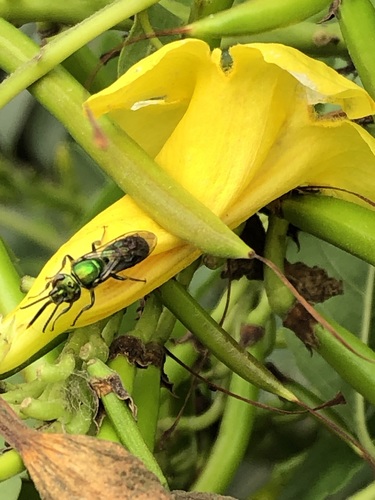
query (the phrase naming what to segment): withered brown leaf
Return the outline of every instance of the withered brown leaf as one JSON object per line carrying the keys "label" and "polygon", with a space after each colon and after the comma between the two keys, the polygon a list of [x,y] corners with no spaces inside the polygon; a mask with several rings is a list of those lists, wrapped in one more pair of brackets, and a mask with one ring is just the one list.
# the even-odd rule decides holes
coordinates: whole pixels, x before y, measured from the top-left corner
{"label": "withered brown leaf", "polygon": [[27,427],[17,416],[6,402],[0,397],[0,434],[19,452],[30,475],[43,500],[71,500],[78,499],[83,500],[97,498],[124,499],[144,500],[149,499],[167,500],[173,497],[164,489],[154,474],[147,469],[140,460],[129,453],[120,444],[98,439],[90,436],[42,433]]}

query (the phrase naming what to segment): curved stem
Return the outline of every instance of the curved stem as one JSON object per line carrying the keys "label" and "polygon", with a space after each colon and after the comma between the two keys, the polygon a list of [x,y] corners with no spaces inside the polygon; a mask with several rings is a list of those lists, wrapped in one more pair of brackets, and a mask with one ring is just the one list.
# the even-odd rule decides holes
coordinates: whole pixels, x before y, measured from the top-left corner
{"label": "curved stem", "polygon": [[[152,35],[154,33],[154,29],[151,24],[148,15],[147,11],[146,10],[138,13],[138,18],[141,26],[145,34],[148,36]],[[164,46],[156,36],[155,36],[151,38],[149,38],[149,40],[156,50],[158,50]]]}
{"label": "curved stem", "polygon": [[375,48],[374,29],[375,31],[375,8],[371,0],[345,0],[340,2],[337,14],[341,29],[351,57],[357,69],[364,87],[374,100],[375,97],[375,63],[373,55]]}
{"label": "curved stem", "polygon": [[[133,454],[142,460],[148,469],[154,473],[158,478],[163,486],[167,487],[167,482],[157,462],[142,438],[133,416],[130,410],[123,401],[121,401],[115,393],[109,393],[101,397],[108,416],[111,421],[122,444]],[[113,371],[108,368],[105,364],[98,360],[93,360],[88,365],[87,370],[91,377],[104,379],[109,376],[113,376]]]}
{"label": "curved stem", "polygon": [[0,455],[0,481],[4,481],[24,471],[25,469],[22,459],[18,452],[14,450],[10,450]]}
{"label": "curved stem", "polygon": [[[0,0],[0,16],[16,25],[20,25],[32,22],[53,22],[67,24],[75,24],[90,16],[96,11],[111,3],[111,0],[92,0],[88,2],[72,0],[66,0],[63,2],[48,2],[48,0],[22,0],[22,2],[11,0]],[[129,28],[131,22],[122,22],[119,27],[124,29]]]}
{"label": "curved stem", "polygon": [[[366,403],[364,397],[359,393],[355,393],[354,419],[358,438],[361,443],[371,455],[375,458],[375,446],[367,428],[366,415]],[[371,322],[373,303],[375,268],[370,266],[368,274],[364,298],[362,326],[360,336],[362,341],[367,344],[369,340],[369,335],[371,326]]]}
{"label": "curved stem", "polygon": [[50,71],[56,66],[82,47],[99,35],[112,27],[119,22],[131,16],[157,2],[157,0],[116,0],[80,23],[59,35],[46,45],[41,48],[38,54],[21,66],[4,81],[0,87],[0,109],[18,94]]}
{"label": "curved stem", "polygon": [[[224,404],[224,393],[218,393],[208,410],[197,416],[182,416],[179,418],[177,427],[178,431],[195,432],[201,431],[210,426],[218,420],[223,412]],[[159,430],[166,431],[176,423],[176,418],[166,417],[159,421]]]}
{"label": "curved stem", "polygon": [[338,23],[331,23],[324,25],[313,22],[309,20],[294,25],[265,32],[250,36],[242,36],[224,38],[221,46],[225,48],[238,43],[244,44],[253,43],[278,43],[293,47],[307,54],[322,57],[334,56],[341,57],[348,59],[349,54]]}
{"label": "curved stem", "polygon": [[[197,491],[223,493],[229,485],[229,484],[242,459],[248,444],[252,430],[256,412],[256,408],[248,404],[229,397],[227,400],[221,423],[218,437],[213,446],[208,459],[200,475],[197,480],[191,488],[192,490]],[[244,380],[234,373],[228,390],[251,400],[256,400],[258,395],[259,389]]]}
{"label": "curved stem", "polygon": [[172,280],[159,287],[157,293],[159,293],[162,301],[185,326],[196,335],[201,342],[221,361],[241,377],[253,384],[265,390],[281,396],[290,401],[296,402],[297,400],[291,392],[285,389],[281,383],[255,358],[239,347],[238,343],[212,319],[210,315],[183,289],[180,284]]}

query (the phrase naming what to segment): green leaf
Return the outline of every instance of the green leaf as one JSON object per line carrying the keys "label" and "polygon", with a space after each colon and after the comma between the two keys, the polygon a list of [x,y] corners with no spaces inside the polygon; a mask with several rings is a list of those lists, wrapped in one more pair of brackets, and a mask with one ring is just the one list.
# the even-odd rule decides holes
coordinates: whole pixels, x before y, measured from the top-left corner
{"label": "green leaf", "polygon": [[299,466],[278,500],[294,500],[298,498],[305,500],[325,500],[328,498],[343,499],[347,498],[347,494],[330,497],[336,493],[341,492],[346,486],[350,484],[353,478],[359,471],[363,471],[364,479],[370,479],[371,473],[367,465],[364,465],[362,460],[357,456],[342,442],[330,436],[323,434],[318,442],[312,447],[303,463]]}

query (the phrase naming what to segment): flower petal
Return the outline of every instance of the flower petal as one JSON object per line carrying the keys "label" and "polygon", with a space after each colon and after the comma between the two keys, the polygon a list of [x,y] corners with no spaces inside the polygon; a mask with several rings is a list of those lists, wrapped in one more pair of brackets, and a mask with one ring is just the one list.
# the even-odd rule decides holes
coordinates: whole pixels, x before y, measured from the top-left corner
{"label": "flower petal", "polygon": [[[375,104],[364,90],[342,77],[322,63],[313,60],[293,49],[276,44],[255,44],[233,47],[230,51],[231,62],[226,66],[218,49],[211,52],[204,42],[190,39],[172,43],[134,66],[112,86],[89,99],[87,103],[97,117],[107,112],[141,145],[149,152],[166,171],[231,227],[238,225],[259,209],[288,191],[302,184],[325,184],[347,188],[375,199],[375,140],[365,131],[348,120],[320,118],[315,115],[312,106],[318,103],[337,103],[351,118],[375,113]],[[47,294],[46,283],[59,272],[66,253],[76,259],[90,252],[92,243],[100,239],[106,226],[103,244],[127,233],[145,230],[154,233],[158,241],[153,253],[142,262],[123,273],[148,282],[120,281],[109,279],[95,288],[95,305],[83,313],[76,326],[86,325],[114,313],[154,289],[185,267],[199,255],[199,251],[165,231],[138,207],[127,195],[98,216],[77,233],[54,255],[41,272],[22,306],[30,304],[33,296]],[[22,309],[18,308],[5,318],[0,327],[0,374],[14,368],[71,325],[78,313],[90,302],[89,291],[83,290],[81,298],[74,303],[68,313],[60,315],[52,332],[53,322],[41,333],[55,304],[50,304],[30,328],[26,328],[44,302]],[[69,262],[62,272],[71,273],[71,266]],[[59,306],[58,315],[69,304]]]}
{"label": "flower petal", "polygon": [[96,117],[107,113],[139,144],[153,157],[157,154],[185,112],[195,88],[196,75],[201,67],[209,63],[210,51],[207,44],[199,40],[185,40],[166,45],[158,51],[136,64],[109,87],[89,98],[87,103]]}
{"label": "flower petal", "polygon": [[[236,225],[243,221],[245,214],[252,213],[296,187],[306,185],[329,185],[335,188],[343,188],[362,195],[375,201],[375,139],[358,125],[347,120],[333,121],[326,121],[325,127],[320,121],[315,125],[303,127],[291,127],[279,141],[275,144],[266,160],[254,177],[251,187],[251,193],[244,193],[231,208],[230,214],[223,220],[230,225]],[[349,194],[341,193],[333,189],[329,194],[360,204],[368,205]]]}
{"label": "flower petal", "polygon": [[[353,82],[344,77],[322,62],[309,57],[300,52],[296,49],[279,44],[251,44],[250,46],[259,50],[266,62],[274,64],[291,74],[305,89],[308,104],[314,105],[320,103],[332,103],[339,104],[350,119],[358,118],[375,113],[375,103],[366,91]],[[242,50],[242,46],[236,46],[231,49],[231,52],[235,58],[238,51]]]}

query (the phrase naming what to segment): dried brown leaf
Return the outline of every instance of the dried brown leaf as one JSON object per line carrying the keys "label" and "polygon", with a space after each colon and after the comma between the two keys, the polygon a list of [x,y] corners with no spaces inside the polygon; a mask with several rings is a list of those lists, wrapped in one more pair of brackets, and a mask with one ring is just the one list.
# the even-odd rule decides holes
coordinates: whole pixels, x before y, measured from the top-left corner
{"label": "dried brown leaf", "polygon": [[72,500],[77,499],[83,500],[97,498],[124,499],[144,500],[149,499],[167,500],[173,497],[164,489],[154,474],[147,470],[141,461],[129,453],[119,444],[87,436],[41,433],[24,425],[5,401],[0,398],[0,434],[19,452],[30,475],[43,500],[66,499]]}

